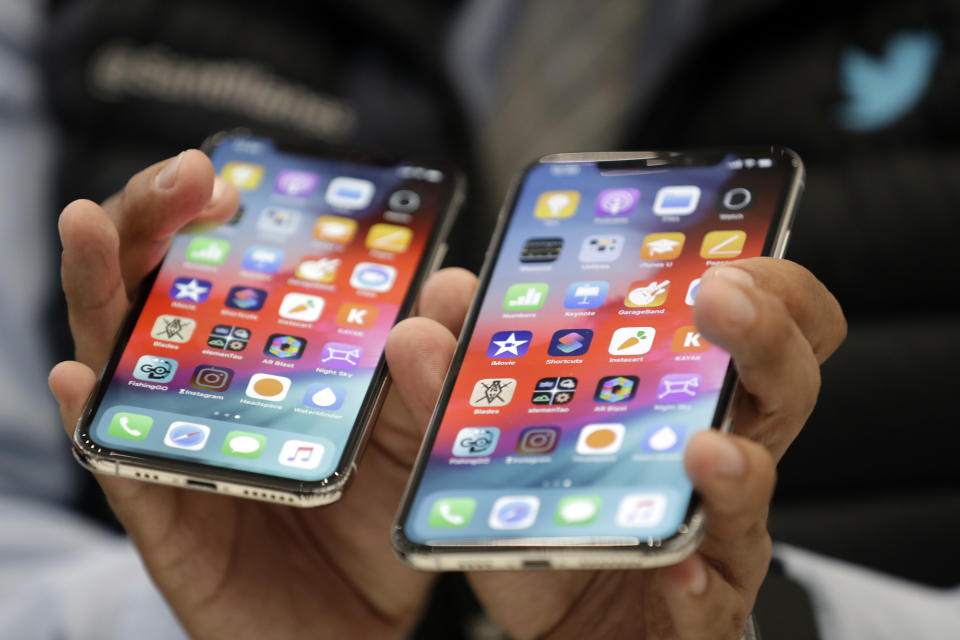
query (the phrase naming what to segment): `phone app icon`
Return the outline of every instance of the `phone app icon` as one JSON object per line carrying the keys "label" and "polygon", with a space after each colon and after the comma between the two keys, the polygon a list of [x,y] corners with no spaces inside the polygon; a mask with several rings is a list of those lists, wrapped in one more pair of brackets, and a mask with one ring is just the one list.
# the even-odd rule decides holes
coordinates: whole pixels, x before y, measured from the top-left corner
{"label": "phone app icon", "polygon": [[248,248],[244,255],[242,262],[242,268],[251,271],[272,274],[277,272],[282,265],[284,258],[284,252],[278,249],[262,246],[253,246]]}
{"label": "phone app icon", "polygon": [[217,349],[236,352],[243,351],[248,345],[251,335],[250,330],[243,327],[227,325],[216,325],[212,329],[207,341],[207,346]]}
{"label": "phone app icon", "polygon": [[205,237],[194,237],[188,245],[185,258],[187,261],[212,265],[217,265],[221,264],[225,261],[230,249],[230,243],[226,241],[215,238]]}
{"label": "phone app icon", "polygon": [[623,327],[615,330],[608,347],[608,354],[616,356],[630,356],[643,355],[649,352],[653,346],[656,330],[652,327]]}
{"label": "phone app icon", "polygon": [[295,232],[298,226],[301,215],[300,211],[283,208],[271,207],[263,210],[259,215],[256,226],[258,231],[285,235],[289,235]]}
{"label": "phone app icon", "polygon": [[713,231],[706,233],[701,247],[700,256],[706,259],[730,259],[735,258],[742,253],[746,239],[746,233],[739,230],[732,230],[728,231]]}
{"label": "phone app icon", "polygon": [[632,188],[613,188],[602,190],[598,195],[595,205],[595,213],[596,217],[605,217],[610,218],[627,216],[636,209],[640,199],[640,193],[638,189]]}
{"label": "phone app icon", "polygon": [[264,174],[264,166],[251,163],[233,161],[225,164],[221,172],[222,177],[232,184],[240,191],[249,191],[257,188]]}
{"label": "phone app icon", "polygon": [[670,349],[675,353],[696,353],[705,352],[713,346],[703,338],[695,326],[683,326],[678,328],[674,334]]}
{"label": "phone app icon", "polygon": [[279,171],[274,183],[274,192],[278,194],[294,197],[305,198],[313,194],[316,190],[319,183],[319,175],[315,173],[307,171],[292,169],[284,169]]}
{"label": "phone app icon", "polygon": [[181,277],[176,278],[169,291],[169,297],[174,300],[181,300],[196,303],[201,303],[207,300],[212,287],[212,282],[195,278]]}
{"label": "phone app icon", "polygon": [[443,498],[435,501],[431,509],[428,521],[428,527],[437,529],[460,528],[467,526],[473,518],[477,505],[476,500],[469,498]]}
{"label": "phone app icon", "polygon": [[551,377],[540,379],[536,384],[534,392],[531,399],[532,404],[545,405],[560,405],[569,403],[573,399],[578,383],[577,378],[571,377]]}
{"label": "phone app icon", "polygon": [[637,392],[639,384],[639,378],[635,376],[607,376],[600,379],[598,383],[594,398],[596,402],[611,404],[631,401],[635,396]]}
{"label": "phone app icon", "polygon": [[452,455],[458,457],[479,457],[491,455],[494,451],[499,440],[500,430],[495,427],[468,427],[460,429],[456,436],[452,450]]}
{"label": "phone app icon", "polygon": [[562,497],[558,503],[555,520],[556,524],[565,525],[584,525],[595,521],[599,512],[603,500],[598,496],[580,495]]}
{"label": "phone app icon", "polygon": [[701,191],[699,187],[691,185],[671,186],[663,187],[657,192],[653,207],[653,214],[660,216],[681,216],[688,215],[694,212],[699,202]]}
{"label": "phone app icon", "polygon": [[537,426],[524,428],[521,433],[515,448],[515,452],[522,455],[545,455],[551,453],[556,449],[560,439],[561,431],[560,427],[552,426]]}
{"label": "phone app icon", "polygon": [[201,450],[205,446],[210,434],[210,428],[205,425],[180,421],[176,421],[171,424],[166,433],[164,439],[164,444],[169,447],[195,451]]}
{"label": "phone app icon", "polygon": [[401,189],[391,193],[388,199],[388,206],[390,210],[397,212],[410,214],[418,210],[421,204],[421,199],[417,192],[407,189]]}
{"label": "phone app icon", "polygon": [[337,273],[342,261],[340,258],[320,257],[307,257],[300,262],[295,270],[295,276],[303,280],[320,283],[334,283]]}
{"label": "phone app icon", "polygon": [[175,343],[185,343],[190,340],[196,327],[196,321],[188,318],[170,315],[160,315],[156,320],[150,332],[151,337],[157,340]]}
{"label": "phone app icon", "polygon": [[717,206],[719,210],[733,212],[746,210],[750,209],[753,202],[753,196],[749,189],[742,187],[734,187],[724,192],[719,199]]}
{"label": "phone app icon", "polygon": [[615,454],[620,450],[625,433],[625,425],[617,423],[599,423],[595,424],[588,424],[581,429],[576,446],[576,453],[582,455],[608,455]]}
{"label": "phone app icon", "polygon": [[686,402],[691,400],[697,396],[702,382],[702,376],[698,374],[669,374],[661,378],[656,391],[656,400],[663,402]]}
{"label": "phone app icon", "polygon": [[322,297],[294,292],[285,295],[280,305],[278,312],[279,316],[286,319],[295,320],[305,322],[313,322],[319,319],[326,303]]}
{"label": "phone app icon", "polygon": [[359,364],[361,356],[363,352],[363,348],[357,345],[335,342],[329,342],[323,345],[320,363],[324,366],[339,369],[350,369],[355,368]]}
{"label": "phone app icon", "polygon": [[655,307],[662,306],[665,302],[667,298],[670,283],[669,279],[660,281],[636,281],[631,284],[625,297],[624,306],[634,308],[641,307]]}
{"label": "phone app icon", "polygon": [[144,440],[148,435],[151,429],[153,422],[152,417],[133,413],[119,412],[112,417],[108,430],[108,434],[114,437],[131,440]]}
{"label": "phone app icon", "polygon": [[315,223],[313,232],[316,239],[339,244],[347,244],[352,240],[356,233],[358,225],[356,221],[348,218],[337,216],[321,216]]}
{"label": "phone app icon", "polygon": [[548,350],[549,355],[560,357],[571,357],[583,355],[588,352],[593,336],[593,331],[588,329],[562,329],[553,334]]}
{"label": "phone app icon", "polygon": [[471,406],[478,407],[495,407],[504,406],[510,403],[513,397],[516,387],[516,380],[509,378],[498,378],[494,379],[482,379],[477,382],[474,387],[469,402]]}
{"label": "phone app icon", "polygon": [[368,180],[346,177],[337,177],[332,180],[327,189],[325,195],[326,202],[332,207],[351,210],[365,209],[370,203],[373,197],[375,189],[374,183]]}
{"label": "phone app icon", "polygon": [[311,470],[315,469],[319,466],[325,451],[325,447],[319,443],[297,440],[287,440],[282,447],[278,457],[278,461],[281,465]]}
{"label": "phone app icon", "polygon": [[488,358],[506,358],[521,357],[527,353],[532,339],[532,332],[528,331],[499,331],[493,335],[488,346],[486,354]]}
{"label": "phone app icon", "polygon": [[563,238],[555,237],[549,238],[531,238],[526,241],[521,249],[520,260],[523,263],[547,263],[554,262],[561,254],[564,243]]}
{"label": "phone app icon", "polygon": [[270,356],[285,360],[294,360],[299,359],[302,355],[307,343],[306,339],[285,334],[273,334],[269,337],[264,349],[264,354]]}
{"label": "phone app icon", "polygon": [[508,288],[503,301],[503,309],[508,311],[533,310],[541,308],[545,302],[549,287],[547,283],[517,283],[512,285]]}
{"label": "phone app icon", "polygon": [[578,281],[571,284],[568,288],[564,301],[564,307],[570,309],[593,309],[602,306],[609,289],[609,283],[604,281]]}
{"label": "phone app icon", "polygon": [[281,401],[285,399],[289,391],[291,384],[291,380],[285,377],[271,374],[257,373],[252,376],[245,390],[245,394],[249,397],[256,399],[271,401]]}
{"label": "phone app icon", "polygon": [[375,306],[356,303],[343,303],[340,307],[336,319],[337,324],[341,326],[362,329],[367,329],[374,326],[378,317],[379,309]]}
{"label": "phone app icon", "polygon": [[584,240],[581,246],[579,257],[580,262],[611,262],[616,260],[621,254],[624,241],[624,237],[620,235],[589,235]]}
{"label": "phone app icon", "polygon": [[199,365],[194,371],[190,382],[190,386],[198,389],[219,392],[225,391],[229,386],[235,373],[232,369],[210,365]]}
{"label": "phone app icon", "polygon": [[409,248],[413,235],[411,228],[385,223],[376,223],[370,229],[366,238],[365,244],[368,249],[384,251],[394,253],[403,253]]}
{"label": "phone app icon", "polygon": [[641,451],[652,453],[666,453],[678,451],[683,445],[686,433],[686,428],[682,425],[663,425],[649,428],[644,434],[641,444]]}
{"label": "phone app icon", "polygon": [[221,450],[223,454],[251,459],[259,458],[263,451],[267,441],[266,437],[259,434],[235,430],[228,433],[225,439]]}
{"label": "phone app icon", "polygon": [[496,499],[490,514],[488,523],[491,528],[499,530],[516,530],[529,528],[534,524],[539,508],[539,499],[534,496],[506,496]]}
{"label": "phone app icon", "polygon": [[347,388],[341,385],[322,382],[312,384],[308,386],[303,401],[304,406],[333,410],[339,409],[342,405],[346,398],[347,392]]}
{"label": "phone app icon", "polygon": [[557,191],[547,191],[540,194],[536,202],[534,210],[534,214],[536,218],[545,219],[559,219],[568,218],[574,215],[577,209],[580,199],[580,192],[575,190],[559,190]]}
{"label": "phone app icon", "polygon": [[245,311],[260,311],[264,305],[267,295],[265,290],[240,285],[231,288],[225,300],[225,306],[238,309]]}
{"label": "phone app icon", "polygon": [[696,295],[698,291],[701,280],[701,278],[697,278],[690,282],[685,298],[685,303],[689,306],[693,306],[695,302]]}
{"label": "phone app icon", "polygon": [[640,257],[644,260],[674,260],[678,258],[682,251],[685,241],[685,233],[675,232],[673,233],[656,233],[645,236],[641,249]]}
{"label": "phone app icon", "polygon": [[617,525],[624,528],[651,527],[660,523],[664,516],[666,505],[666,497],[661,494],[632,494],[623,498],[619,506],[616,519]]}
{"label": "phone app icon", "polygon": [[132,374],[135,379],[160,384],[168,383],[172,381],[176,373],[178,366],[178,362],[173,359],[149,355],[143,355],[137,361]]}
{"label": "phone app icon", "polygon": [[368,262],[360,262],[355,267],[351,275],[350,282],[350,286],[360,290],[367,290],[377,292],[386,292],[390,290],[396,281],[397,274],[397,270],[392,266]]}

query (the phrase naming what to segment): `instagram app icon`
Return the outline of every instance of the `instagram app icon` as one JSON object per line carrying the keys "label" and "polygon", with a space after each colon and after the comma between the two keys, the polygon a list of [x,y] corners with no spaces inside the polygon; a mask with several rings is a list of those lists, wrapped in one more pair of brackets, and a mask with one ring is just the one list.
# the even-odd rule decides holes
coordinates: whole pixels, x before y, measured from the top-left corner
{"label": "instagram app icon", "polygon": [[561,431],[560,427],[548,426],[540,426],[536,427],[527,427],[522,431],[518,442],[515,449],[518,454],[529,455],[542,455],[550,453],[556,449],[559,439]]}

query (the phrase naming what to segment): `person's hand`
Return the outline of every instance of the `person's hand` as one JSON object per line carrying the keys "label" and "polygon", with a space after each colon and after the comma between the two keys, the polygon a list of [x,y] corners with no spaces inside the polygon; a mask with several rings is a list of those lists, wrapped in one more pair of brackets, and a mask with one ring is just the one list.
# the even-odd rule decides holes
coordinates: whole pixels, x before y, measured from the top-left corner
{"label": "person's hand", "polygon": [[[435,576],[408,569],[395,558],[390,546],[390,527],[455,345],[455,340],[472,294],[475,278],[461,269],[435,273],[422,290],[418,305],[420,316],[400,324],[388,337],[387,355],[390,366],[404,374],[396,377],[355,478],[340,502],[324,508],[305,510],[99,475],[98,479],[115,513],[138,548],[151,575],[187,631],[200,638],[403,637],[417,621]],[[187,151],[178,157],[153,166],[134,176],[122,191],[101,205],[82,200],[71,203],[61,215],[62,275],[78,362],[63,362],[52,370],[49,381],[70,434],[96,381],[96,372],[104,365],[139,282],[159,263],[176,231],[214,226],[232,217],[239,201],[234,187],[215,175],[210,161],[199,151]]]}
{"label": "person's hand", "polygon": [[769,563],[772,544],[765,524],[775,480],[775,465],[800,430],[814,406],[820,386],[819,365],[839,346],[846,334],[846,323],[836,299],[808,271],[791,262],[759,257],[709,269],[702,278],[694,310],[695,323],[704,338],[732,353],[740,379],[735,402],[734,436],[714,431],[700,432],[689,441],[685,454],[685,468],[702,500],[706,519],[705,538],[696,552],[678,564],[656,570],[608,571],[480,572],[469,574],[470,583],[487,612],[516,638],[623,638],[711,640],[740,638]]}

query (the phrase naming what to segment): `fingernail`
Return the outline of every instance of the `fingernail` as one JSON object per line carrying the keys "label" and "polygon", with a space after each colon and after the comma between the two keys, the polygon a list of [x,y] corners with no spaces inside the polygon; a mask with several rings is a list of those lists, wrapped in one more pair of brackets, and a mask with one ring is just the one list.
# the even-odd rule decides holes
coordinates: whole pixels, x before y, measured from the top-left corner
{"label": "fingernail", "polygon": [[[721,301],[723,308],[722,315],[726,322],[738,326],[747,326],[752,324],[756,317],[756,309],[750,296],[739,286],[732,286],[728,284],[724,288],[724,292]],[[729,280],[737,281],[737,276],[729,277],[721,275],[723,271],[733,271],[749,277],[749,274],[738,269],[726,268],[717,271],[717,276]]]}
{"label": "fingernail", "polygon": [[706,591],[708,579],[706,569],[702,560],[695,557],[693,561],[692,574],[688,586],[688,590],[691,595],[696,596],[702,595]]}
{"label": "fingernail", "polygon": [[746,463],[742,452],[728,437],[720,436],[717,440],[715,447],[715,461],[714,468],[717,473],[723,476],[730,477],[741,476],[745,471]]}
{"label": "fingernail", "polygon": [[210,201],[212,203],[217,201],[223,194],[227,185],[227,180],[220,176],[216,176],[214,182],[213,189]]}
{"label": "fingernail", "polygon": [[155,178],[155,187],[161,190],[169,190],[175,185],[178,171],[184,153],[182,151],[180,154],[168,161],[158,173]]}
{"label": "fingernail", "polygon": [[745,286],[754,286],[755,282],[754,279],[750,273],[742,269],[735,267],[720,267],[714,271],[715,276],[720,277]]}

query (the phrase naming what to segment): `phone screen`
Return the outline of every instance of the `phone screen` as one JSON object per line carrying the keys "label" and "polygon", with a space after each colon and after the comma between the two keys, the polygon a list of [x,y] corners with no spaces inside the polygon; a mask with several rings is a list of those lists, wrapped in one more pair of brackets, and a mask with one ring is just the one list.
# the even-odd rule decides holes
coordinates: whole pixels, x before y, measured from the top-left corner
{"label": "phone screen", "polygon": [[720,153],[712,163],[638,169],[612,162],[542,162],[529,169],[519,187],[478,307],[467,329],[472,334],[453,365],[457,376],[439,410],[428,461],[421,465],[418,489],[404,517],[403,531],[410,542],[433,545],[479,545],[534,538],[538,544],[622,544],[661,540],[676,534],[687,516],[693,490],[683,468],[684,445],[695,432],[717,425],[732,383],[728,376],[729,354],[707,342],[693,326],[692,311],[701,274],[710,266],[762,254],[771,243],[793,169],[789,158],[768,152],[750,159]]}
{"label": "phone screen", "polygon": [[401,164],[368,164],[284,152],[266,138],[229,137],[210,154],[216,171],[238,187],[241,209],[228,224],[207,231],[177,235],[158,271],[122,352],[113,362],[88,431],[94,444],[114,450],[304,481],[321,481],[338,469],[355,436],[354,428],[370,409],[376,380],[383,374],[382,353],[388,331],[412,299],[411,289],[451,194],[451,184],[440,170]]}

